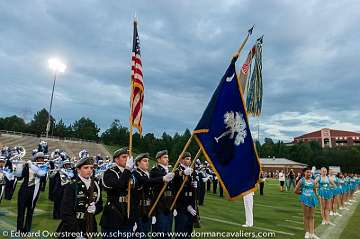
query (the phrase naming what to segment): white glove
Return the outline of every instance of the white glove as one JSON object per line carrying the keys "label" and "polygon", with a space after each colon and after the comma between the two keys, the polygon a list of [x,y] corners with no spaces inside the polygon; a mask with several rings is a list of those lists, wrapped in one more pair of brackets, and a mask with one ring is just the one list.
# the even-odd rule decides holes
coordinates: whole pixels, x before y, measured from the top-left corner
{"label": "white glove", "polygon": [[187,167],[183,172],[184,174],[188,176],[189,175],[193,172],[193,169],[191,167]]}
{"label": "white glove", "polygon": [[154,225],[156,222],[156,217],[154,215],[152,218],[152,224]]}
{"label": "white glove", "polygon": [[87,212],[93,214],[95,213],[96,209],[95,202],[94,202],[90,203],[90,204],[87,208]]}
{"label": "white glove", "polygon": [[207,182],[210,178],[210,176],[203,178],[202,179],[203,182]]}
{"label": "white glove", "polygon": [[132,156],[127,159],[125,167],[131,171],[133,170],[135,164],[134,161],[133,157]]}
{"label": "white glove", "polygon": [[191,183],[193,188],[197,188],[197,181],[192,181],[192,183]]}
{"label": "white glove", "polygon": [[173,216],[176,217],[177,215],[177,210],[175,208],[173,211]]}
{"label": "white glove", "polygon": [[174,177],[174,173],[173,172],[169,172],[171,173],[167,173],[164,177],[163,175],[163,181],[168,182],[170,182]]}
{"label": "white glove", "polygon": [[196,214],[196,209],[195,211],[191,205],[190,204],[187,208],[187,210],[192,216],[196,216],[197,212]]}
{"label": "white glove", "polygon": [[136,221],[133,227],[133,232],[135,232],[137,228],[137,224]]}

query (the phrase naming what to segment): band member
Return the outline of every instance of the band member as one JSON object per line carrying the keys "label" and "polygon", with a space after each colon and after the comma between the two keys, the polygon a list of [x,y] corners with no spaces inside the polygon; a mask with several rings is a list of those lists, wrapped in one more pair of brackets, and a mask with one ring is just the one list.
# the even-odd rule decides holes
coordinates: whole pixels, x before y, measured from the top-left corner
{"label": "band member", "polygon": [[[197,181],[192,177],[193,171],[191,167],[191,155],[189,152],[185,152],[181,160],[180,159],[180,164],[176,172],[174,180],[176,191],[181,190],[178,198],[176,202],[176,206],[177,214],[175,217],[175,232],[184,232],[188,234],[185,236],[183,235],[176,238],[191,238],[191,233],[193,229],[193,224],[194,218],[198,213],[196,210],[196,202],[194,193],[197,189]],[[180,187],[184,180],[185,180],[184,188],[180,189]]]}
{"label": "band member", "polygon": [[[40,152],[35,153],[34,162],[30,161],[30,160],[21,167],[19,164],[17,167],[17,174],[19,177],[19,179],[23,179],[23,182],[19,190],[18,195],[18,209],[17,226],[17,230],[21,232],[28,232],[31,230],[32,220],[33,214],[39,194],[40,181],[40,177],[45,176],[47,172],[36,165],[35,162],[40,162],[44,162],[44,153]],[[25,210],[26,212],[26,220],[25,217]]]}
{"label": "band member", "polygon": [[[160,199],[155,210],[154,217],[155,215],[156,220],[151,231],[156,232],[160,232],[164,233],[165,237],[158,237],[161,238],[171,238],[166,233],[172,232],[173,215],[174,211],[170,210],[171,204],[174,198],[174,188],[173,183],[171,180],[167,185],[165,190]],[[156,155],[157,162],[157,166],[151,169],[150,174],[150,178],[156,178],[166,176],[169,172],[169,159],[167,150],[161,150]],[[156,199],[165,183],[163,183],[154,186],[154,195]]]}
{"label": "band member", "polygon": [[246,221],[245,224],[241,225],[244,227],[253,227],[253,200],[254,192],[250,192],[243,196],[243,200],[245,212],[245,217]]}
{"label": "band member", "polygon": [[[137,227],[137,231],[145,233],[145,238],[147,238],[147,233],[151,231],[151,227],[152,219],[148,217],[148,214],[154,197],[152,187],[156,185],[162,184],[162,182],[169,182],[174,178],[174,173],[168,173],[164,176],[154,178],[150,178],[148,170],[149,168],[149,153],[144,153],[138,155],[135,160],[137,168],[134,173],[136,184],[134,191],[135,205],[137,205],[135,212],[136,221]],[[152,220],[156,220],[155,218]]]}
{"label": "band member", "polygon": [[295,193],[300,194],[300,200],[304,213],[305,238],[310,238],[319,239],[319,237],[314,234],[314,214],[315,208],[318,204],[318,202],[317,197],[315,193],[315,182],[311,177],[311,168],[309,167],[304,170],[304,177],[300,179],[296,186],[295,187]]}
{"label": "band member", "polygon": [[53,219],[60,219],[61,205],[62,200],[64,193],[66,185],[69,184],[74,177],[74,172],[72,168],[71,167],[71,163],[68,159],[62,162],[63,164],[61,169],[57,171],[54,177],[53,193],[54,199],[53,215]]}
{"label": "band member", "polygon": [[6,183],[5,178],[6,178],[5,173],[5,167],[4,169],[5,164],[5,160],[1,155],[0,158],[0,204],[5,192]]}
{"label": "band member", "polygon": [[[133,203],[130,202],[130,214],[128,217],[128,199],[129,187],[129,183],[131,179],[132,173],[131,173],[134,167],[134,160],[129,156],[127,148],[122,148],[114,152],[113,159],[116,165],[105,171],[103,177],[103,187],[107,193],[107,199],[100,223],[102,232],[108,233],[125,232],[131,232],[134,226]],[[111,238],[109,235],[102,238]],[[130,194],[130,199],[134,199],[133,198]]]}
{"label": "band member", "polygon": [[[72,238],[88,238],[87,232],[97,232],[97,225],[95,215],[101,212],[103,208],[100,188],[96,181],[91,177],[93,169],[93,159],[85,157],[79,160],[76,165],[77,175],[75,179],[70,183],[66,185],[61,205],[61,222],[57,229],[57,232],[72,232],[81,233]],[[64,238],[65,234],[61,234],[60,238]]]}

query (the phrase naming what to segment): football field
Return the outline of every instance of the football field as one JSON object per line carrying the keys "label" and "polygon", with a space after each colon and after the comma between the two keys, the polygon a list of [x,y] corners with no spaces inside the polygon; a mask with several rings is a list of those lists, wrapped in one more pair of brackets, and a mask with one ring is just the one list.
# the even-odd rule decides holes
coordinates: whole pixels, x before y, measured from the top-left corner
{"label": "football field", "polygon": [[[266,238],[304,238],[302,218],[302,210],[298,200],[298,196],[291,192],[279,192],[278,183],[274,180],[268,180],[265,185],[264,196],[260,196],[258,192],[255,193],[254,200],[254,227],[250,229],[241,227],[245,222],[245,217],[242,199],[231,202],[224,199],[210,192],[206,194],[204,205],[200,207],[201,224],[201,228],[194,230],[198,232],[238,232],[232,238],[253,238],[253,234],[259,238],[258,233],[271,233],[266,237],[262,234]],[[350,211],[339,211],[344,217],[331,217],[331,221],[337,226],[323,225],[318,226],[321,222],[319,209],[317,207],[315,220],[316,234],[322,238],[343,238],[356,238],[357,227],[360,222],[359,194],[356,203],[349,207]],[[55,231],[60,221],[52,219],[52,211],[53,203],[47,199],[47,191],[41,193],[40,197],[37,204],[33,220],[33,231],[41,230]],[[0,232],[1,238],[12,238],[4,235],[5,230],[8,233],[16,229],[16,215],[17,211],[16,206],[17,192],[15,192],[14,197],[12,201],[2,200],[0,207]],[[246,236],[245,232],[254,232]],[[102,200],[106,200],[105,192]],[[100,214],[97,221],[99,222]]]}

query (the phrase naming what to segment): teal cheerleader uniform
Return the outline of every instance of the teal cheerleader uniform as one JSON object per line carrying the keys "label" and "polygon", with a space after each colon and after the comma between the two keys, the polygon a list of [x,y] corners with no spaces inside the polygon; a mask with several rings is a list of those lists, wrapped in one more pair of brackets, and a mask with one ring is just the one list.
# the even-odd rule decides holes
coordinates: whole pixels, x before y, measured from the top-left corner
{"label": "teal cheerleader uniform", "polygon": [[324,181],[320,175],[320,180],[318,181],[319,185],[319,188],[318,193],[320,197],[326,200],[328,200],[332,198],[333,196],[332,191],[330,187],[330,180],[328,176],[327,175],[325,180]]}
{"label": "teal cheerleader uniform", "polygon": [[312,208],[318,205],[318,200],[314,192],[314,188],[315,184],[313,179],[311,179],[308,181],[304,178],[302,178],[301,181],[301,190],[300,201],[305,205]]}

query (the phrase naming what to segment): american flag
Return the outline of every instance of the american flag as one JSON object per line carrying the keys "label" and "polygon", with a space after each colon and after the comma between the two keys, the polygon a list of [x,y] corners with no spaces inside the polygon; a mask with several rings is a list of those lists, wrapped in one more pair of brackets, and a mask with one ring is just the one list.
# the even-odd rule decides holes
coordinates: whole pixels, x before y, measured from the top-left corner
{"label": "american flag", "polygon": [[142,123],[141,125],[142,117],[142,109],[144,98],[144,87],[143,80],[142,67],[140,51],[140,42],[138,33],[137,28],[137,23],[138,22],[134,21],[133,45],[132,53],[131,76],[131,90],[132,88],[131,97],[131,111],[130,122],[131,126],[137,128],[141,136],[142,130]]}

